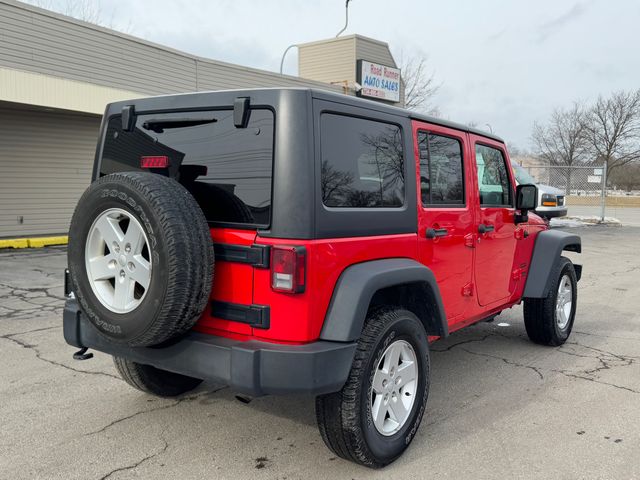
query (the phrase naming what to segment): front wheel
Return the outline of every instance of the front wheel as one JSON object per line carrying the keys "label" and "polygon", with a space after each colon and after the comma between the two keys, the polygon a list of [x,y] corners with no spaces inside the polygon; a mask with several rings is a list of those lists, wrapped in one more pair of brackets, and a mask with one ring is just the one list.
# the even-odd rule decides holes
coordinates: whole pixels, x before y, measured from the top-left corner
{"label": "front wheel", "polygon": [[411,442],[419,426],[425,410],[429,388],[429,354],[427,337],[424,327],[418,318],[409,311],[385,307],[369,315],[357,348],[352,368],[346,384],[341,391],[316,397],[316,416],[321,435],[326,445],[338,456],[369,467],[380,468],[392,462],[400,456]]}
{"label": "front wheel", "polygon": [[571,332],[575,317],[577,302],[577,278],[573,264],[567,257],[561,257],[552,275],[552,280],[548,294],[546,298],[527,298],[524,302],[524,322],[527,333],[531,341],[542,345],[558,346],[565,343]]}

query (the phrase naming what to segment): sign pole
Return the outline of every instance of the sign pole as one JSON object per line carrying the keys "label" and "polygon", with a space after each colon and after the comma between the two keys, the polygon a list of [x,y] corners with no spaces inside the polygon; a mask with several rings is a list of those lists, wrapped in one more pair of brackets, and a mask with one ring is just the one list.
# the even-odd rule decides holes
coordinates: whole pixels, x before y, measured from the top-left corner
{"label": "sign pole", "polygon": [[602,183],[601,198],[601,222],[604,223],[605,219],[606,194],[607,176],[607,162],[603,167]]}

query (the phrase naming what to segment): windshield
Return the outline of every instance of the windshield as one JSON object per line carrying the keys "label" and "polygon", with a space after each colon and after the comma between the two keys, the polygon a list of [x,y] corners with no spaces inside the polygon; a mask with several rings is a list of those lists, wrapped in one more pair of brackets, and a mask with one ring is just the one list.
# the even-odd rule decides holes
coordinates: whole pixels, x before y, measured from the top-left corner
{"label": "windshield", "polygon": [[536,184],[538,183],[524,168],[519,165],[512,163],[512,167],[513,167],[516,179],[519,184]]}

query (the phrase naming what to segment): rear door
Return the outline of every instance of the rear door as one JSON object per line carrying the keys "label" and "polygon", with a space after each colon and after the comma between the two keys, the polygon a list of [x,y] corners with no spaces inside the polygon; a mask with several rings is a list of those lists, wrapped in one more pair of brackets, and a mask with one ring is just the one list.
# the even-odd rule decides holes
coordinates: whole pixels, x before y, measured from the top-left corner
{"label": "rear door", "polygon": [[475,194],[478,195],[480,206],[477,216],[476,227],[478,238],[476,243],[475,276],[479,305],[488,306],[506,299],[512,292],[514,284],[511,280],[516,243],[515,233],[516,227],[514,220],[515,211],[514,204],[514,179],[504,144],[482,137],[470,134],[477,181]]}
{"label": "rear door", "polygon": [[209,305],[196,328],[213,333],[219,331],[250,335],[259,318],[253,305],[254,269],[266,266],[268,261],[265,257],[267,250],[254,244],[258,228],[268,228],[270,223],[274,132],[274,112],[266,108],[251,109],[247,128],[239,128],[234,125],[232,108],[222,108],[196,111],[138,112],[135,127],[131,132],[123,131],[119,114],[108,121],[100,168],[100,175],[121,171],[143,170],[143,158],[150,159],[163,168],[151,168],[147,171],[175,178],[194,196],[209,223],[216,256],[213,286]]}
{"label": "rear door", "polygon": [[418,188],[418,243],[420,260],[434,272],[440,289],[449,325],[463,318],[465,312],[472,302],[473,231],[474,227],[473,205],[469,201],[467,191],[472,183],[467,184],[466,173],[471,171],[469,163],[469,153],[466,133],[440,126],[414,121],[415,156],[419,160],[417,166]]}

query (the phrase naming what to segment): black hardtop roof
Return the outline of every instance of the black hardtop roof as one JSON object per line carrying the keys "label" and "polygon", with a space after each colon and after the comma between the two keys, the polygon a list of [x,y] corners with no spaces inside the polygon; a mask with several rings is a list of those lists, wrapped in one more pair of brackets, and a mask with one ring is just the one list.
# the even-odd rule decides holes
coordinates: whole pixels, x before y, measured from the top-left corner
{"label": "black hardtop roof", "polygon": [[406,109],[385,104],[380,102],[342,94],[321,90],[309,88],[314,98],[319,98],[337,102],[384,113],[402,116],[454,129],[471,133],[498,141],[504,143],[503,139],[496,135],[458,123],[427,115],[416,112]]}
{"label": "black hardtop roof", "polygon": [[406,109],[385,104],[384,103],[320,89],[307,87],[273,87],[271,88],[258,88],[225,90],[205,91],[147,97],[133,100],[114,102],[108,106],[108,110],[114,113],[125,105],[133,103],[164,99],[177,101],[188,98],[192,100],[196,97],[210,97],[217,94],[244,96],[249,96],[253,93],[266,92],[275,93],[279,91],[308,91],[312,97],[378,112],[414,119],[478,135],[504,143],[503,139],[491,133],[470,127],[466,125],[423,114]]}

